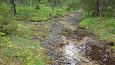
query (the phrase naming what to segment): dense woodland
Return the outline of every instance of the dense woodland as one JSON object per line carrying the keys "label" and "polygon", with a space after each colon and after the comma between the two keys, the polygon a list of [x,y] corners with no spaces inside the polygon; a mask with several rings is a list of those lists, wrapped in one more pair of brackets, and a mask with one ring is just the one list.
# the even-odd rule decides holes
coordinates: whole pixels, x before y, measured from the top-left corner
{"label": "dense woodland", "polygon": [[[48,61],[47,55],[44,54],[44,51],[39,41],[35,41],[31,40],[31,37],[35,35],[36,35],[42,39],[42,40],[46,38],[47,36],[47,34],[46,33],[42,33],[34,32],[33,30],[37,29],[37,28],[41,30],[41,29],[47,31],[49,27],[45,26],[37,26],[39,27],[34,26],[31,24],[27,25],[26,23],[43,22],[47,23],[45,22],[52,20],[50,19],[57,18],[67,16],[68,14],[75,13],[79,13],[84,17],[79,24],[79,27],[87,29],[92,32],[98,36],[99,36],[99,39],[104,40],[108,41],[106,42],[113,42],[111,43],[115,44],[115,0],[0,0],[0,65],[45,65],[48,63],[50,63],[50,61]],[[115,50],[115,46],[113,44],[111,48]],[[19,61],[21,62],[18,64],[14,64],[18,62]]]}

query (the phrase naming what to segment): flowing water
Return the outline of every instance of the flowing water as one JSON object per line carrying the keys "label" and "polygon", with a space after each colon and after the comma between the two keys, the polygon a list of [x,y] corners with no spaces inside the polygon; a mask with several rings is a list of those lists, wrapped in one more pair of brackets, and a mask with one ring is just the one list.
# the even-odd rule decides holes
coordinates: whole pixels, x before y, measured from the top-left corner
{"label": "flowing water", "polygon": [[80,41],[76,41],[71,39],[67,39],[67,38],[63,36],[62,39],[63,40],[65,45],[62,47],[63,53],[64,58],[65,56],[65,63],[61,65],[114,65],[115,63],[113,60],[112,62],[111,52],[110,48],[107,46],[106,46],[99,41],[95,39],[89,37],[85,37]]}
{"label": "flowing water", "polygon": [[[80,60],[81,61],[79,57],[80,56],[79,53],[80,50],[75,46],[73,42],[69,42],[69,44],[67,45],[65,45],[64,50],[64,55],[67,59],[66,63],[67,62],[69,63],[67,64],[69,65],[73,65],[80,64]],[[68,65],[66,64],[64,64],[66,65]]]}
{"label": "flowing water", "polygon": [[67,44],[63,46],[63,54],[65,55],[62,55],[66,58],[65,61],[66,63],[62,65],[98,65],[100,64],[95,61],[91,61],[87,58],[86,57],[87,54],[85,53],[88,52],[90,53],[91,49],[91,46],[87,46],[86,43],[83,42],[87,42],[86,40],[90,39],[89,40],[91,41],[88,41],[89,42],[93,41],[93,40],[87,37],[85,37],[84,40],[83,40],[80,42],[76,42],[72,40],[64,39],[65,40]]}

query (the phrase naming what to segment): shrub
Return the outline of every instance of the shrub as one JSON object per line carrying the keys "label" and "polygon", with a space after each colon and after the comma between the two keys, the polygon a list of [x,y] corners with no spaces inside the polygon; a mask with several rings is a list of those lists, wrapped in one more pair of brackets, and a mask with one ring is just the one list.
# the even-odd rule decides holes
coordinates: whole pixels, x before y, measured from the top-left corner
{"label": "shrub", "polygon": [[0,15],[5,16],[7,16],[10,10],[10,8],[7,4],[1,3],[0,4]]}
{"label": "shrub", "polygon": [[12,17],[10,16],[9,15],[10,8],[7,4],[3,3],[0,3],[0,32],[2,32],[6,34],[10,34],[14,32],[18,26],[16,22],[14,21],[12,21]]}
{"label": "shrub", "polygon": [[106,7],[106,10],[103,11],[103,16],[110,17],[111,17],[115,16],[114,12],[115,10],[110,6]]}
{"label": "shrub", "polygon": [[68,3],[68,7],[67,10],[69,10],[69,11],[73,9],[74,10],[78,9],[79,7],[80,9],[80,5],[79,0],[73,0],[72,2]]}
{"label": "shrub", "polygon": [[0,33],[0,37],[3,37],[5,34],[1,32]]}
{"label": "shrub", "polygon": [[30,21],[35,22],[43,22],[48,20],[48,17],[41,17],[37,16],[39,17],[32,17]]}
{"label": "shrub", "polygon": [[18,25],[16,21],[13,21],[9,19],[5,19],[5,17],[0,16],[0,31],[7,34],[12,34],[14,31],[15,33],[15,31],[18,27]]}

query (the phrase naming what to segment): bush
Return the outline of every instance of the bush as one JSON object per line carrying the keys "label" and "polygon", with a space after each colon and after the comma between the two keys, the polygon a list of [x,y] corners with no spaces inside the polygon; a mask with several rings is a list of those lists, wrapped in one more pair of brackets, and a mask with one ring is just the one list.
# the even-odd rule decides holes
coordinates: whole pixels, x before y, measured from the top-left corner
{"label": "bush", "polygon": [[5,16],[7,16],[10,10],[10,8],[7,4],[1,3],[0,4],[0,15]]}
{"label": "bush", "polygon": [[1,32],[0,33],[0,37],[4,36],[5,34]]}
{"label": "bush", "polygon": [[80,1],[78,0],[73,0],[72,2],[68,3],[68,7],[67,10],[72,11],[70,10],[75,10],[79,8],[80,8]]}
{"label": "bush", "polygon": [[30,21],[35,22],[43,22],[48,20],[48,17],[41,17],[37,16],[39,17],[32,17]]}
{"label": "bush", "polygon": [[0,3],[0,32],[2,32],[6,34],[10,34],[14,32],[17,28],[18,26],[16,22],[17,21],[13,21],[11,16],[9,16],[10,7],[6,4],[4,3]]}
{"label": "bush", "polygon": [[106,7],[106,8],[103,12],[103,16],[107,17],[111,17],[115,16],[114,12],[115,10],[110,6]]}
{"label": "bush", "polygon": [[7,34],[12,34],[14,31],[15,33],[15,31],[18,27],[18,25],[16,21],[13,21],[9,19],[4,18],[6,17],[0,16],[0,31]]}
{"label": "bush", "polygon": [[9,38],[5,37],[1,37],[0,35],[0,47],[4,47],[11,46],[11,41],[10,43]]}

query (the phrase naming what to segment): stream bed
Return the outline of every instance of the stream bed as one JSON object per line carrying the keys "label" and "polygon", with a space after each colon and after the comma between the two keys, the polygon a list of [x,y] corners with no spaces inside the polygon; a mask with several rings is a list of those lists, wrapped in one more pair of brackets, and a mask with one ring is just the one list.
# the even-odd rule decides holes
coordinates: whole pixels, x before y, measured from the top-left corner
{"label": "stream bed", "polygon": [[105,42],[98,40],[95,36],[91,34],[86,32],[87,31],[77,29],[73,29],[75,28],[73,24],[78,24],[82,18],[80,14],[72,14],[67,16],[66,16],[63,21],[59,20],[53,20],[53,25],[52,23],[51,27],[49,31],[49,34],[46,40],[44,41],[43,42],[44,47],[47,49],[47,53],[52,62],[50,65],[115,65],[115,61],[113,55],[112,57],[110,46],[105,44]]}

